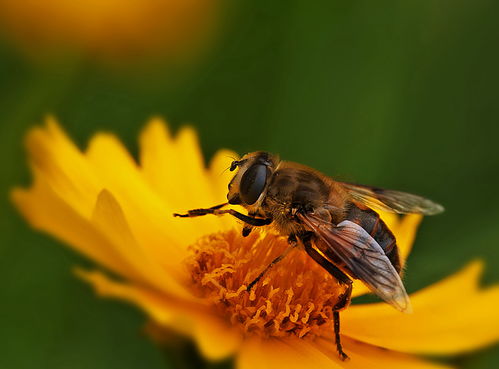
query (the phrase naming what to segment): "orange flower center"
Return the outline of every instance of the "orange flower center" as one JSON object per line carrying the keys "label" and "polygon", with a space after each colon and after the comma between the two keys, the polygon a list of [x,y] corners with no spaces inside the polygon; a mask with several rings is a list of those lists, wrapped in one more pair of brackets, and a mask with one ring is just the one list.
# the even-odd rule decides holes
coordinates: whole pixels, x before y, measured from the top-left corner
{"label": "orange flower center", "polygon": [[248,292],[246,288],[274,258],[281,254],[288,246],[285,238],[269,232],[255,233],[245,238],[240,235],[240,231],[233,230],[214,234],[203,237],[189,248],[193,255],[186,261],[193,281],[192,287],[196,295],[209,301],[215,310],[234,325],[239,325],[244,333],[280,337],[294,334],[299,337],[320,335],[323,330],[332,331],[332,309],[343,290],[332,277],[319,266],[302,250],[298,248],[290,252],[283,261],[277,264]]}

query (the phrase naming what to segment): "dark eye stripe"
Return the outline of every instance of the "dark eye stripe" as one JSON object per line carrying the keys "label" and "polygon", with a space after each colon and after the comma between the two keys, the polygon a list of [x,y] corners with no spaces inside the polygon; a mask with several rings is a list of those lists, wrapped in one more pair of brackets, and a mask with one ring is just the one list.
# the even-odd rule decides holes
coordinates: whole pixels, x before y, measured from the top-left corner
{"label": "dark eye stripe", "polygon": [[244,203],[250,205],[256,202],[263,191],[266,183],[267,175],[267,167],[262,164],[255,164],[246,170],[241,179],[240,186],[240,196]]}

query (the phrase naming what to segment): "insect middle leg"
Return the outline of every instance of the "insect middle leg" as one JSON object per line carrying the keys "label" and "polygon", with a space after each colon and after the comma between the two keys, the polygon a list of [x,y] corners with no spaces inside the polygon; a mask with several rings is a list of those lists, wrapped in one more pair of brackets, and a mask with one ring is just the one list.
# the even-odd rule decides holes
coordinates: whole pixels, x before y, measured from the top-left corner
{"label": "insect middle leg", "polygon": [[298,244],[298,240],[294,234],[293,234],[288,237],[288,241],[289,245],[286,249],[269,264],[266,267],[253,281],[248,284],[247,288],[246,288],[249,293],[254,286],[254,285],[259,282],[264,275],[274,266],[288,255],[291,250],[295,248]]}
{"label": "insect middle leg", "polygon": [[217,215],[229,214],[237,218],[250,225],[255,226],[262,226],[270,224],[272,221],[272,219],[252,217],[238,212],[232,209],[220,209],[228,204],[226,203],[218,205],[209,208],[201,209],[196,209],[190,210],[185,214],[174,213],[173,216],[176,217],[193,217],[202,216],[210,214]]}
{"label": "insect middle leg", "polygon": [[345,290],[339,297],[338,301],[333,307],[333,319],[335,339],[336,347],[341,359],[343,361],[349,358],[343,350],[341,343],[340,328],[340,318],[339,311],[345,308],[351,300],[352,286],[352,280],[344,273],[315,249],[312,244],[311,240],[312,236],[310,234],[306,234],[302,239],[303,244],[308,255],[311,257],[337,280],[339,284],[345,286]]}

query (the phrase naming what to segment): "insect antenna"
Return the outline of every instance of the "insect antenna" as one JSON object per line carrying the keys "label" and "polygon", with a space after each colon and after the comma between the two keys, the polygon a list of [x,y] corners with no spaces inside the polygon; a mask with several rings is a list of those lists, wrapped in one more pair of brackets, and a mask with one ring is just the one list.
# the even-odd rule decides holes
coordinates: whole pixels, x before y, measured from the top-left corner
{"label": "insect antenna", "polygon": [[[230,165],[222,171],[219,175],[220,176],[222,176],[227,170],[231,169],[232,165]],[[224,156],[227,158],[233,159],[232,160],[232,161],[236,161],[239,160],[235,157],[227,155]]]}

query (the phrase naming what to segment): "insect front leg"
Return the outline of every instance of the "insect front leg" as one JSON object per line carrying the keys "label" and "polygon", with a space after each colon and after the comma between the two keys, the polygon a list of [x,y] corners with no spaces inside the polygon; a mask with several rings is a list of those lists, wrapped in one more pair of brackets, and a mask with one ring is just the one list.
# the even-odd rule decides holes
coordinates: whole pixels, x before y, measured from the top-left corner
{"label": "insect front leg", "polygon": [[351,300],[352,286],[352,280],[336,266],[327,259],[313,247],[312,243],[313,233],[307,233],[301,237],[306,252],[311,257],[329,273],[337,280],[339,284],[345,286],[345,291],[340,295],[337,302],[333,307],[333,320],[336,348],[342,361],[349,359],[348,355],[344,352],[341,344],[340,327],[340,318],[339,311],[347,307]]}
{"label": "insect front leg", "polygon": [[186,214],[182,214],[176,213],[173,214],[174,217],[192,217],[201,216],[209,214],[214,214],[215,211],[224,207],[228,205],[228,203],[224,203],[222,204],[216,205],[209,208],[204,208],[188,210]]}
{"label": "insect front leg", "polygon": [[[242,236],[245,237],[249,236],[249,235],[252,231],[254,226],[250,225],[251,224],[246,223],[243,228],[242,231]],[[256,212],[253,211],[248,213],[248,216],[255,218],[259,215],[262,216]]]}
{"label": "insect front leg", "polygon": [[260,226],[269,225],[272,221],[272,219],[264,218],[258,218],[245,215],[236,211],[232,209],[220,209],[225,206],[229,203],[223,203],[225,204],[216,205],[210,208],[200,209],[196,209],[190,210],[185,214],[174,213],[173,216],[185,218],[186,217],[194,217],[208,215],[208,214],[217,215],[229,214],[248,224],[252,226]]}

